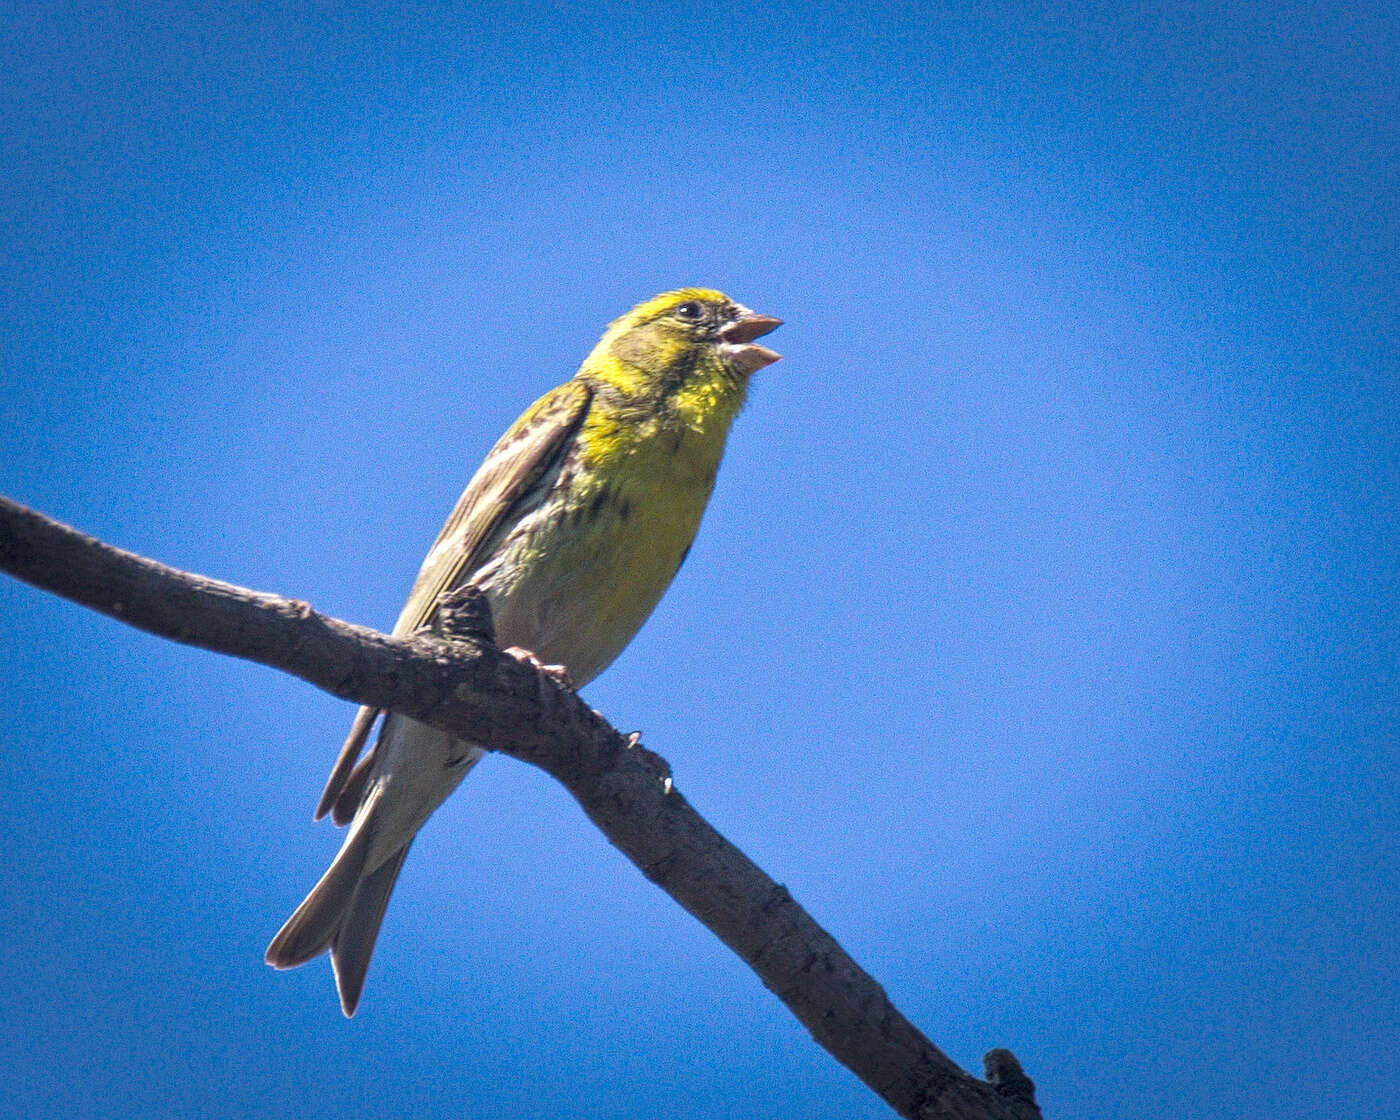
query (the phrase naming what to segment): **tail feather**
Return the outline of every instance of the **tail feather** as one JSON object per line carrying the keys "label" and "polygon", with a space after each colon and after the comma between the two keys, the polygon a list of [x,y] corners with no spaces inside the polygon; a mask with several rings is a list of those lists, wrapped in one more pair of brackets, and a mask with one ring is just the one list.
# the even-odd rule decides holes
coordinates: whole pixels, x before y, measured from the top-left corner
{"label": "tail feather", "polygon": [[341,789],[331,808],[331,820],[338,826],[349,823],[354,817],[362,801],[378,748],[376,746],[362,756],[343,784]]}
{"label": "tail feather", "polygon": [[351,774],[380,710],[362,706],[358,711],[342,748],[334,764],[313,819],[320,820],[335,804]]}
{"label": "tail feather", "polygon": [[330,944],[330,953],[343,1013],[348,1017],[353,1016],[359,1001],[375,943],[389,899],[405,858],[411,845],[411,841],[380,866],[360,879]]}
{"label": "tail feather", "polygon": [[352,830],[330,867],[273,939],[265,953],[265,961],[277,969],[292,968],[311,960],[330,947],[354,898],[362,874],[372,835],[372,829],[361,827]]}
{"label": "tail feather", "polygon": [[345,841],[328,870],[269,944],[264,958],[279,970],[296,967],[329,950],[343,1010],[348,1018],[356,1010],[387,904],[415,833],[485,752],[479,745],[457,741],[435,729],[398,716],[388,716],[376,746],[357,760],[379,712],[365,707],[357,717],[318,807],[318,818],[329,810],[336,824],[351,822]]}
{"label": "tail feather", "polygon": [[329,950],[344,1014],[351,1017],[359,1001],[370,960],[388,901],[412,840],[368,873],[364,869],[374,833],[371,820],[352,829],[341,850],[325,874],[269,944],[264,957],[267,963],[278,969],[294,968]]}

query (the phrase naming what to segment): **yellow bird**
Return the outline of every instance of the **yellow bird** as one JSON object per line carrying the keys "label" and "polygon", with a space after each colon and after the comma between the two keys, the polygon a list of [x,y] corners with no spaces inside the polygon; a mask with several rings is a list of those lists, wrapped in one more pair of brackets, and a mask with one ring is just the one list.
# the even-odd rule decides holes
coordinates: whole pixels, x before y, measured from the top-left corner
{"label": "yellow bird", "polygon": [[[440,595],[469,583],[481,588],[490,605],[499,644],[530,662],[563,666],[576,686],[588,683],[621,652],[657,604],[690,549],[715,479],[731,424],[744,403],[750,375],[781,357],[755,341],[782,322],[753,312],[714,290],[684,289],[655,296],[612,323],[573,378],[542,396],[502,436],[475,474],[427,555],[393,633],[405,637],[433,621]],[[343,1011],[353,1015],[390,894],[415,834],[485,752],[482,748],[398,714],[386,715],[374,748],[360,756],[380,711],[360,709],[315,813],[351,827],[329,870],[270,943],[265,960],[276,968],[293,968],[329,949]]]}

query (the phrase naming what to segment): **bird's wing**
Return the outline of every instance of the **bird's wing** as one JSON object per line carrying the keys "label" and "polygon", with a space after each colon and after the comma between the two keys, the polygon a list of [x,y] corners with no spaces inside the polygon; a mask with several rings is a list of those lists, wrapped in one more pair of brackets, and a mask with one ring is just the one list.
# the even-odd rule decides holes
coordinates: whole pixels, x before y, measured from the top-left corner
{"label": "bird's wing", "polygon": [[408,636],[432,621],[440,596],[458,587],[489,559],[502,529],[520,518],[532,492],[564,452],[585,416],[592,394],[582,381],[569,381],[544,396],[510,427],[489,453],[457,503],[427,555],[394,630],[395,636]]}
{"label": "bird's wing", "polygon": [[[464,583],[488,560],[504,529],[522,516],[540,482],[565,453],[587,412],[593,393],[582,381],[570,380],[544,395],[511,426],[488,454],[457,503],[429,551],[392,633],[406,638],[432,621],[440,596]],[[318,820],[335,804],[351,774],[378,712],[370,708],[361,708],[333,768],[315,815]]]}

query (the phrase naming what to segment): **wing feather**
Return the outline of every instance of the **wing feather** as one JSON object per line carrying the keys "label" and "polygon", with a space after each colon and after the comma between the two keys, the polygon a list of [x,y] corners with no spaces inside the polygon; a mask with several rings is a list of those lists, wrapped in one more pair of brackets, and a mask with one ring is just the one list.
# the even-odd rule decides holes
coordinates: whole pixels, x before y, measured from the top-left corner
{"label": "wing feather", "polygon": [[[534,491],[564,454],[583,421],[592,398],[592,390],[582,381],[571,380],[546,393],[511,426],[489,453],[459,499],[429,551],[392,633],[405,638],[431,622],[441,596],[472,576],[489,558],[503,530],[524,515],[530,502],[540,500]],[[362,707],[334,765],[315,814],[317,819],[338,802],[379,711]]]}
{"label": "wing feather", "polygon": [[440,596],[458,586],[488,560],[497,541],[498,531],[522,517],[531,492],[560,458],[582,422],[593,394],[582,381],[569,381],[544,396],[514,423],[489,453],[457,503],[427,555],[394,630],[396,636],[409,636],[432,621]]}

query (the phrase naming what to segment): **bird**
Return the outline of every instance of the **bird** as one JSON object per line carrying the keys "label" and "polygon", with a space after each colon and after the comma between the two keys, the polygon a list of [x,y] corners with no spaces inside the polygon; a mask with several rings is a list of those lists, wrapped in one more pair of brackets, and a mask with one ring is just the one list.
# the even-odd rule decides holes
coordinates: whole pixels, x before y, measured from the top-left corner
{"label": "bird", "polygon": [[[611,323],[573,377],[549,391],[525,411],[487,453],[428,552],[392,633],[402,639],[434,623],[444,594],[472,585],[486,598],[500,648],[581,688],[611,663],[643,624],[686,559],[713,487],[731,425],[745,403],[751,376],[781,357],[756,341],[783,322],[750,310],[714,289],[682,288],[645,300]],[[343,1014],[354,1015],[391,892],[417,832],[485,753],[485,748],[398,714],[360,708],[314,813],[350,828],[330,867],[275,936],[264,955],[268,965],[287,970],[329,951]],[[380,729],[372,749],[364,750],[377,721]]]}

